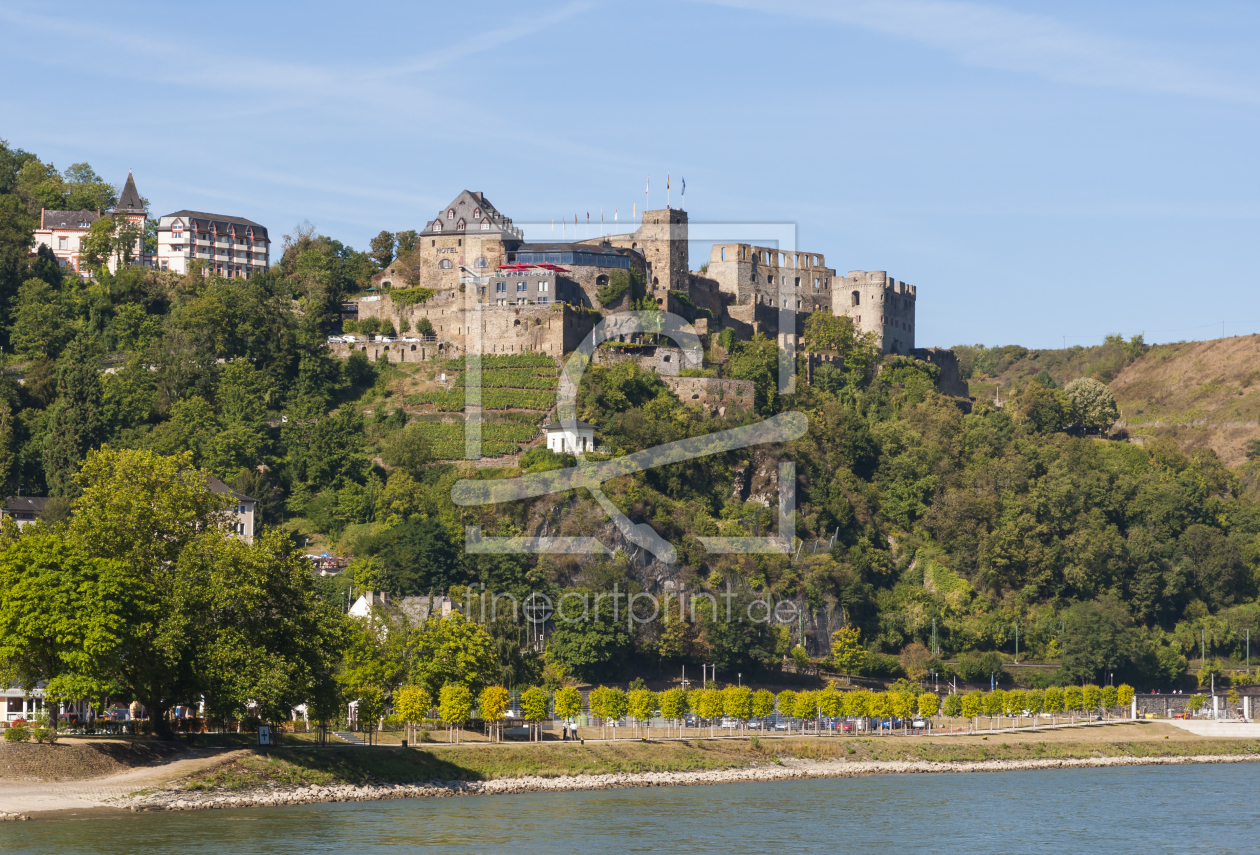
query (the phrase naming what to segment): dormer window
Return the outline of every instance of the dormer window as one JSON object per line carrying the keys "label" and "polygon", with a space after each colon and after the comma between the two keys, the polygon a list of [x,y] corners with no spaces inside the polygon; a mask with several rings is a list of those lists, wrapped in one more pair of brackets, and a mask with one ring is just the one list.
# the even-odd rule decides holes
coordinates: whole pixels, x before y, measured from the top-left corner
{"label": "dormer window", "polygon": [[465,230],[466,226],[465,220],[462,217],[456,224],[456,230]]}
{"label": "dormer window", "polygon": [[490,230],[491,226],[491,223],[489,219],[484,219],[481,223],[481,230]]}
{"label": "dormer window", "polygon": [[479,208],[475,208],[473,214],[473,218],[475,219],[480,218],[481,214],[480,210]]}
{"label": "dormer window", "polygon": [[448,213],[447,216],[448,220],[450,219],[454,219],[455,213],[453,207],[452,209],[448,209]]}
{"label": "dormer window", "polygon": [[439,220],[434,222],[433,227],[433,232],[441,232],[443,227],[443,223]]}

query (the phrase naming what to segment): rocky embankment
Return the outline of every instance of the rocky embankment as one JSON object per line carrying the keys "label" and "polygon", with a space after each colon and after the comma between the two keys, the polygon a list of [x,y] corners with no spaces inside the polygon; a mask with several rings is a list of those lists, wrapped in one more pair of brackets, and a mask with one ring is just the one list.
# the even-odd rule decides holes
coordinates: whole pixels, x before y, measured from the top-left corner
{"label": "rocky embankment", "polygon": [[1252,756],[1194,755],[1156,758],[1108,757],[1060,759],[999,760],[964,762],[896,761],[803,761],[785,758],[776,763],[717,771],[635,773],[549,777],[525,777],[474,782],[436,780],[406,784],[274,786],[250,791],[199,791],[168,789],[122,800],[118,806],[135,810],[190,810],[416,798],[649,787],[682,786],[895,774],[986,772],[1093,767],[1249,762],[1260,758]]}

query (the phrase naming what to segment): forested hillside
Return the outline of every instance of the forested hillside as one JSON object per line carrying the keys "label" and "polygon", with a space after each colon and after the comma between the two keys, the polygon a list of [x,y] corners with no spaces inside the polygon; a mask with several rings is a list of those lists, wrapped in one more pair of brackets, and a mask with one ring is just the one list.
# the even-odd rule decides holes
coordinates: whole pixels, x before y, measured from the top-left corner
{"label": "forested hillside", "polygon": [[[0,475],[7,491],[58,497],[47,524],[73,514],[77,472],[89,449],[103,446],[181,453],[261,502],[264,523],[356,558],[347,574],[320,582],[328,602],[341,603],[348,587],[421,595],[449,590],[462,603],[469,588],[512,594],[657,590],[666,569],[689,591],[737,591],[737,617],[756,596],[790,599],[858,627],[866,655],[845,661],[863,673],[919,678],[949,659],[964,677],[988,674],[980,656],[1010,661],[1018,632],[1020,657],[1060,667],[1039,672],[1043,681],[1128,680],[1139,686],[1172,685],[1200,655],[1240,659],[1246,629],[1260,630],[1260,511],[1234,471],[1206,447],[1184,455],[1173,442],[1127,443],[1098,437],[1096,415],[1067,381],[1098,375],[1110,381],[1147,350],[1141,342],[1115,342],[1032,371],[1028,356],[965,348],[960,354],[975,383],[983,373],[1009,378],[1000,410],[982,399],[971,409],[934,391],[937,368],[902,357],[881,358],[842,319],[811,318],[811,344],[846,356],[844,371],[824,365],[790,397],[776,394],[777,352],[772,340],[734,341],[728,330],[710,344],[710,372],[756,383],[756,411],[715,416],[678,400],[658,378],[628,362],[588,368],[580,395],[580,417],[596,424],[611,455],[632,452],[792,410],[808,415],[809,434],[781,448],[738,451],[655,469],[606,484],[606,495],[637,522],[647,522],[679,548],[679,565],[664,569],[627,547],[606,558],[467,555],[465,526],[481,524],[486,534],[595,534],[622,548],[594,500],[584,490],[485,509],[456,508],[450,490],[459,477],[509,477],[567,463],[542,449],[500,468],[434,463],[460,445],[459,416],[437,379],[455,364],[391,365],[331,360],[321,343],[339,324],[338,304],[363,286],[377,262],[308,227],[294,230],[270,273],[244,281],[125,268],[116,275],[63,276],[49,256],[27,257],[33,213],[43,201],[28,188],[34,157],[0,149],[0,335],[6,366],[0,382]],[[694,663],[715,663],[723,675],[777,667],[799,642],[813,659],[831,661],[831,638],[701,611],[697,624],[683,624],[668,607],[653,621],[631,627],[598,609],[584,621],[548,628],[545,654],[523,645],[521,628],[502,619],[488,626],[503,683],[522,686],[541,679],[612,679]],[[707,555],[697,536],[765,535],[775,524],[773,493],[758,479],[781,456],[797,463],[799,557]],[[512,451],[552,400],[533,365],[501,367],[506,396],[489,451]],[[71,199],[75,178],[38,168]]]}

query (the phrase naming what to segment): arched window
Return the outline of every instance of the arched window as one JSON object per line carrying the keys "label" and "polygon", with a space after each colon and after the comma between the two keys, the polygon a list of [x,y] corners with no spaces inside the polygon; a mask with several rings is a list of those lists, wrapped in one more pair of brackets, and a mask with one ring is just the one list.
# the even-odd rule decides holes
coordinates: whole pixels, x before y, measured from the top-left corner
{"label": "arched window", "polygon": [[485,268],[489,266],[489,263],[487,259],[483,257],[478,257],[473,264],[477,268]]}
{"label": "arched window", "polygon": [[481,222],[481,230],[490,230],[491,226],[491,223],[489,219],[483,219]]}
{"label": "arched window", "polygon": [[442,221],[438,220],[433,223],[433,232],[441,232],[443,227]]}
{"label": "arched window", "polygon": [[454,217],[455,213],[453,207],[452,209],[448,209],[447,219],[454,219]]}
{"label": "arched window", "polygon": [[726,258],[726,248],[722,247],[720,250],[720,260],[725,262]]}
{"label": "arched window", "polygon": [[439,264],[439,269],[452,269],[452,263],[450,259],[442,259]]}
{"label": "arched window", "polygon": [[860,291],[853,291],[851,295],[852,306],[860,306]]}
{"label": "arched window", "polygon": [[462,218],[460,218],[456,225],[456,230],[464,230],[466,226],[465,220]]}
{"label": "arched window", "polygon": [[596,285],[598,288],[602,288],[607,285],[609,281],[609,277],[606,275],[599,275],[596,279]]}
{"label": "arched window", "polygon": [[473,218],[476,219],[480,217],[481,213],[479,208],[475,208],[473,214]]}

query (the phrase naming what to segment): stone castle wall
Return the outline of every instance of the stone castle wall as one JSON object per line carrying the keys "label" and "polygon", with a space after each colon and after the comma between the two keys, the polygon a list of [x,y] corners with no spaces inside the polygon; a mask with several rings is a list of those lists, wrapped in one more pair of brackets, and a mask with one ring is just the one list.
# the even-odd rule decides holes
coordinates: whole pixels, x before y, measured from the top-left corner
{"label": "stone castle wall", "polygon": [[752,409],[754,405],[754,385],[753,381],[697,377],[665,376],[660,379],[686,404],[702,406],[720,415],[724,415],[731,409]]}
{"label": "stone castle wall", "polygon": [[915,311],[917,295],[915,286],[895,280],[884,271],[853,271],[838,281],[832,295],[832,313],[838,316],[847,316],[853,319],[859,331],[873,333],[879,342],[883,353],[910,354],[915,348]]}

